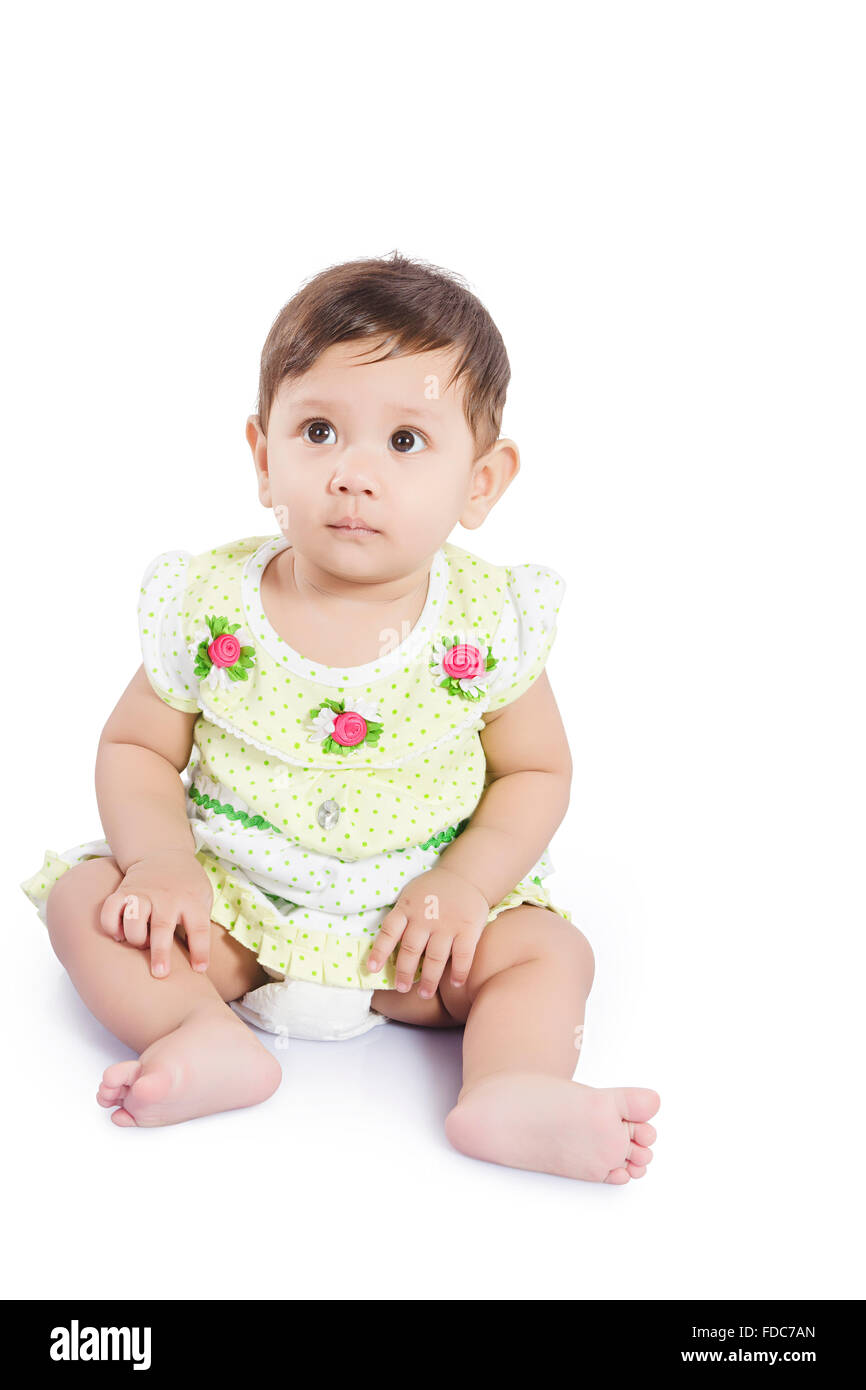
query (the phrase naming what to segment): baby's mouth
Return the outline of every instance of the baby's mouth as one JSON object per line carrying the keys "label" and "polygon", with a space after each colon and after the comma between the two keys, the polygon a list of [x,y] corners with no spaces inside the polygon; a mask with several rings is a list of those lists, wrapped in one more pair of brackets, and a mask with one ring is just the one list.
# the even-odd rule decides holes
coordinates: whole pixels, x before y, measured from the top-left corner
{"label": "baby's mouth", "polygon": [[340,533],[348,535],[367,535],[380,534],[377,530],[369,526],[361,520],[352,518],[352,519],[347,518],[337,523],[329,524],[328,528]]}

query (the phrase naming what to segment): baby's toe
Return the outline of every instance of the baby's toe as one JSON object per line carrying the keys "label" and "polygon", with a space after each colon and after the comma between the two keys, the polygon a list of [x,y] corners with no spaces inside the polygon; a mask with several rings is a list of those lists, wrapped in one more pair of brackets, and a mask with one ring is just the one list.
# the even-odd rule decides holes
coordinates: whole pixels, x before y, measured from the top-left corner
{"label": "baby's toe", "polygon": [[167,1067],[154,1067],[137,1080],[131,1088],[129,1099],[137,1102],[139,1106],[153,1104],[164,1100],[171,1088],[172,1079]]}
{"label": "baby's toe", "polygon": [[636,1143],[632,1143],[628,1157],[628,1161],[638,1166],[645,1167],[654,1157],[652,1150],[644,1147]]}
{"label": "baby's toe", "polygon": [[123,1087],[115,1088],[107,1088],[102,1084],[96,1094],[96,1099],[98,1104],[103,1107],[108,1107],[116,1105],[121,1102],[125,1093],[128,1088]]}
{"label": "baby's toe", "polygon": [[[157,1125],[165,1122],[165,1103],[171,1090],[172,1082],[171,1075],[167,1068],[156,1066],[139,1077],[130,1088],[123,1100],[124,1110],[118,1113],[130,1115],[130,1121],[139,1127]],[[128,1123],[123,1120],[117,1120],[118,1123]]]}
{"label": "baby's toe", "polygon": [[141,1071],[141,1059],[130,1059],[113,1064],[106,1068],[103,1074],[100,1091],[104,1094],[110,1091],[118,1092],[123,1088],[132,1085]]}
{"label": "baby's toe", "polygon": [[623,1167],[618,1167],[611,1170],[607,1177],[603,1180],[607,1183],[615,1185],[621,1185],[630,1181],[630,1173]]}
{"label": "baby's toe", "polygon": [[630,1121],[641,1122],[646,1122],[659,1110],[661,1102],[658,1093],[648,1088],[632,1087],[618,1088],[622,1107],[620,1113]]}
{"label": "baby's toe", "polygon": [[136,1122],[133,1116],[123,1108],[119,1108],[110,1117],[112,1122],[122,1127],[136,1126]]}
{"label": "baby's toe", "polygon": [[657,1132],[654,1126],[648,1123],[637,1123],[632,1126],[632,1137],[635,1142],[643,1146],[647,1146],[655,1142],[657,1136]]}

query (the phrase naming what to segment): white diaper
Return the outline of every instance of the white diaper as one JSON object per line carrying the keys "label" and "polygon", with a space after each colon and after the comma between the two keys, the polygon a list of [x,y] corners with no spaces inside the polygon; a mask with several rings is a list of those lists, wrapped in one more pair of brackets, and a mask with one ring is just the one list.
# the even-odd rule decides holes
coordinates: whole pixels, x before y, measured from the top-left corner
{"label": "white diaper", "polygon": [[390,1021],[384,1015],[371,1011],[370,1002],[374,991],[348,987],[332,986],[301,980],[288,978],[274,981],[249,992],[232,1004],[233,1009],[246,1021],[267,1032],[305,1040],[343,1040],[357,1036],[378,1025]]}

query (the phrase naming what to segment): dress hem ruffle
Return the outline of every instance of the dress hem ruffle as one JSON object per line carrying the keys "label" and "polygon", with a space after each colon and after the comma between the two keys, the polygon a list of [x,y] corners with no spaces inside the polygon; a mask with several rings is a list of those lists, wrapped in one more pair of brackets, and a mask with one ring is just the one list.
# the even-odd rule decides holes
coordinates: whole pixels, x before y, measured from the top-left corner
{"label": "dress hem ruffle", "polygon": [[[211,879],[213,894],[211,917],[246,948],[254,952],[260,964],[273,979],[287,978],[358,989],[394,989],[399,944],[375,974],[363,967],[377,932],[366,930],[361,934],[319,929],[304,924],[303,908],[294,908],[291,920],[278,910],[266,895],[202,848],[195,855]],[[41,869],[19,884],[45,923],[45,903],[51,888],[67,869],[84,860],[111,855],[110,847],[100,848],[106,842],[91,842],[60,855],[46,850]],[[540,882],[524,879],[490,911],[486,922],[492,922],[501,912],[524,903],[547,908],[568,921],[571,913],[555,905]],[[420,980],[424,958],[422,954],[414,979]]]}

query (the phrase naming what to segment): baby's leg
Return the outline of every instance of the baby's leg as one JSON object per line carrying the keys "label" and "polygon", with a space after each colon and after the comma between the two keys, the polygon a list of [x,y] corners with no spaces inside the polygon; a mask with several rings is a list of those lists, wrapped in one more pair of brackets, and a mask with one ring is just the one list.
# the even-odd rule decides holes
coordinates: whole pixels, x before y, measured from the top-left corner
{"label": "baby's leg", "polygon": [[175,1123],[209,1113],[257,1104],[272,1095],[282,1079],[279,1063],[226,1003],[267,980],[256,956],[231,938],[218,924],[213,923],[208,974],[192,971],[186,949],[176,939],[172,946],[170,975],[158,980],[150,974],[150,950],[115,941],[98,924],[103,900],[115,889],[123,877],[114,859],[103,857],[79,864],[64,873],[49,893],[45,914],[52,945],[87,1008],[120,1040],[141,1054],[138,1060],[121,1061],[106,1068],[96,1100],[105,1107],[120,1106],[110,1117],[118,1125],[152,1126]]}
{"label": "baby's leg", "polygon": [[463,1083],[456,1106],[446,1118],[446,1134],[452,1144],[468,1155],[512,1166],[539,1170],[576,1178],[620,1184],[645,1174],[656,1132],[647,1122],[660,1106],[656,1091],[635,1087],[593,1088],[571,1080],[578,1060],[586,1000],[594,976],[594,960],[588,941],[578,929],[547,909],[525,904],[502,913],[483,931],[466,985],[455,990],[447,966],[438,991],[451,1016],[464,1020]]}

